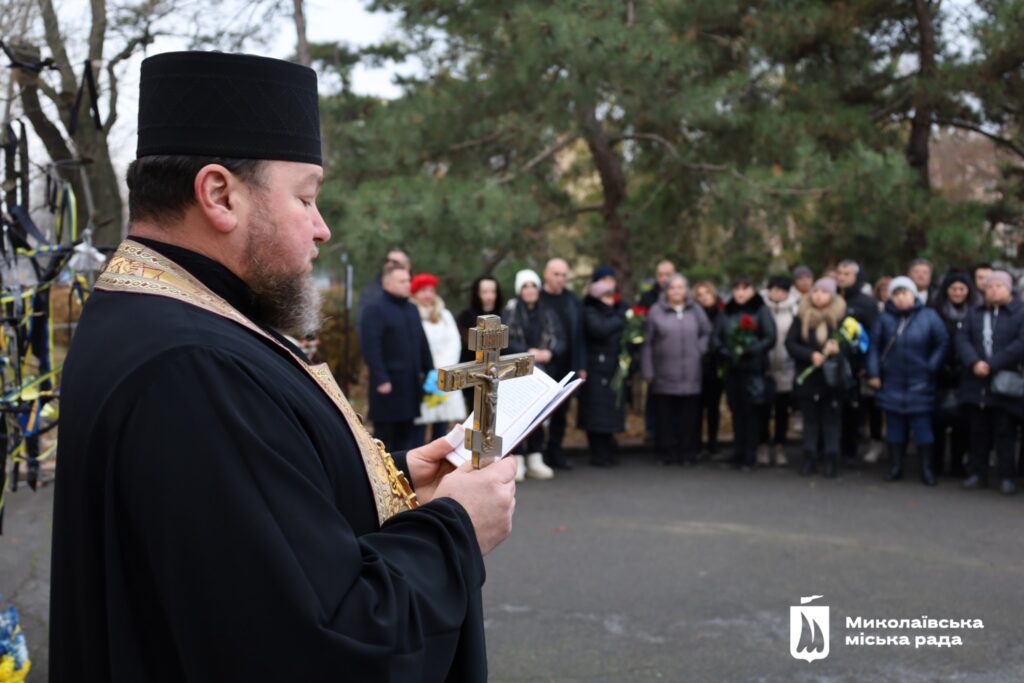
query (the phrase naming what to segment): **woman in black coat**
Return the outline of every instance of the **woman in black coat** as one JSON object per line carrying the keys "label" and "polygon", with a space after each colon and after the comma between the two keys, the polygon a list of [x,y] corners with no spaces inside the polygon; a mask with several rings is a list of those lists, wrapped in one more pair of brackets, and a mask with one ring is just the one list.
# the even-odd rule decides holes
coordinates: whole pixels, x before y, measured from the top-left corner
{"label": "woman in black coat", "polygon": [[[947,449],[947,432],[948,436],[949,474],[962,479],[966,475],[964,462],[968,453],[970,440],[970,420],[967,410],[958,402],[957,395],[962,379],[963,367],[952,343],[937,376],[939,397],[933,422],[933,431],[935,439],[933,462],[933,469],[936,475],[944,474]],[[942,318],[950,339],[954,339],[963,326],[977,296],[970,273],[965,271],[955,271],[946,275],[930,305]]]}
{"label": "woman in black coat", "polygon": [[587,361],[587,380],[580,390],[578,426],[586,431],[591,452],[590,464],[599,467],[618,465],[615,455],[616,444],[614,434],[625,430],[625,403],[610,386],[616,375],[623,331],[625,327],[627,306],[614,298],[615,283],[606,279],[593,283],[583,303],[583,330]]}
{"label": "woman in black coat", "polygon": [[[803,418],[803,458],[799,474],[806,476],[814,473],[817,465],[819,439],[824,447],[823,475],[829,479],[836,476],[841,433],[843,403],[847,391],[826,380],[826,363],[836,364],[844,362],[838,357],[843,351],[833,337],[847,314],[846,301],[837,292],[837,286],[833,278],[822,278],[814,283],[810,292],[800,300],[797,316],[787,334],[786,349],[794,361],[797,380],[794,384],[793,392]],[[799,381],[811,366],[818,368]]]}
{"label": "woman in black coat", "polygon": [[971,451],[969,475],[962,485],[969,489],[987,486],[989,453],[994,445],[999,463],[1000,491],[1008,496],[1016,492],[1013,462],[1017,422],[1024,412],[1021,398],[1010,398],[993,391],[993,379],[1002,371],[1019,371],[1024,360],[1024,305],[1014,296],[1012,278],[1006,271],[994,271],[986,280],[985,303],[971,310],[955,339],[955,345],[963,366],[963,377],[958,397],[969,410],[971,422]]}
{"label": "woman in black coat", "polygon": [[[713,350],[725,368],[725,391],[733,422],[734,436],[733,465],[748,471],[754,466],[763,410],[773,398],[768,371],[768,353],[777,340],[773,317],[748,277],[739,277],[733,282],[732,298],[719,315],[713,337]],[[736,348],[733,343],[737,329],[751,327],[752,342],[744,348]]]}
{"label": "woman in black coat", "polygon": [[[546,306],[540,297],[541,287],[540,277],[533,270],[522,270],[517,273],[515,281],[516,298],[510,300],[502,313],[502,322],[509,327],[508,353],[532,353],[537,369],[544,370],[559,353],[564,352],[568,341],[559,334],[560,327],[555,312]],[[516,455],[517,463],[516,481],[521,481],[527,476],[539,479],[551,479],[554,472],[543,462],[544,426],[539,424],[525,439],[526,456]]]}
{"label": "woman in black coat", "polygon": [[[469,349],[467,341],[468,337],[468,330],[476,326],[478,316],[487,315],[499,315],[502,303],[502,292],[499,281],[490,276],[482,276],[475,279],[471,288],[469,307],[458,314],[456,320],[463,346],[459,363],[474,361],[476,356],[475,352]],[[472,407],[474,399],[474,389],[463,389],[464,398],[468,406]]]}

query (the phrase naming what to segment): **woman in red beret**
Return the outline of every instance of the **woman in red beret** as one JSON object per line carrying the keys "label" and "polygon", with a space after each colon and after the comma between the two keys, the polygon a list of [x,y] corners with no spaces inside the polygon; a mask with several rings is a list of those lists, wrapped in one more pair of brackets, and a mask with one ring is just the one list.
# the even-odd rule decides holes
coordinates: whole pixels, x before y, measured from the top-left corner
{"label": "woman in red beret", "polygon": [[[424,331],[428,341],[435,368],[450,366],[459,362],[462,349],[461,335],[453,315],[447,309],[442,298],[436,292],[439,278],[429,273],[420,273],[413,277],[411,283],[412,300],[419,310]],[[465,404],[462,392],[434,392],[428,389],[421,406],[420,417],[415,420],[416,443],[427,443],[433,438],[446,434],[452,422],[462,422],[467,416]],[[432,436],[426,433],[429,426],[432,430]]]}

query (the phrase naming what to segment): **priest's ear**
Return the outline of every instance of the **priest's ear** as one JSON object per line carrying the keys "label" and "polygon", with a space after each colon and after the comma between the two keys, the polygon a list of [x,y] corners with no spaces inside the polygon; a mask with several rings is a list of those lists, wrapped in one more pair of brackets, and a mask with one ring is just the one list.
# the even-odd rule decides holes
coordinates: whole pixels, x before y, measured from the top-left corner
{"label": "priest's ear", "polygon": [[208,221],[217,231],[225,234],[234,231],[241,221],[242,217],[248,210],[248,204],[251,200],[244,179],[219,164],[207,164],[198,171],[194,180],[194,192],[198,207]]}

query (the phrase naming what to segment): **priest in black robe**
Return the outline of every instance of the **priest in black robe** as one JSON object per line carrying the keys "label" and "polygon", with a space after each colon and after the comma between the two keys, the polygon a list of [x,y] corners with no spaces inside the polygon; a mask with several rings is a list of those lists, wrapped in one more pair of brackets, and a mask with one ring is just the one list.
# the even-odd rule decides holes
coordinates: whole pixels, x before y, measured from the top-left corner
{"label": "priest in black robe", "polygon": [[514,463],[502,462],[479,471],[444,465],[449,447],[443,439],[393,458],[373,441],[324,366],[310,366],[282,332],[314,329],[320,304],[309,274],[317,247],[330,236],[314,204],[322,179],[315,73],[295,64],[250,56],[195,52],[158,55],[142,63],[137,159],[128,172],[131,237],[119,247],[88,300],[64,367],[53,535],[50,663],[51,681],[474,681],[487,679],[481,596],[485,554],[509,533],[514,505]]}

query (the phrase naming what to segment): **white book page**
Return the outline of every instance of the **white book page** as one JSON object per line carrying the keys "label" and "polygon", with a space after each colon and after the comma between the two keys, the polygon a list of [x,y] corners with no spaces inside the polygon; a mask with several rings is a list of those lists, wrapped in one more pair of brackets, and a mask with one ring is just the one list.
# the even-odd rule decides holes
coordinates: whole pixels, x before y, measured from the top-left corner
{"label": "white book page", "polygon": [[[499,384],[498,397],[498,414],[496,422],[496,433],[503,440],[501,457],[509,454],[516,445],[560,403],[568,397],[583,380],[577,380],[570,385],[569,380],[574,376],[571,372],[558,383],[540,369],[535,369],[533,375],[503,381]],[[457,466],[472,459],[472,453],[464,445],[464,429],[472,428],[473,418],[472,413],[461,426],[457,426],[447,437],[456,449],[446,457]]]}

